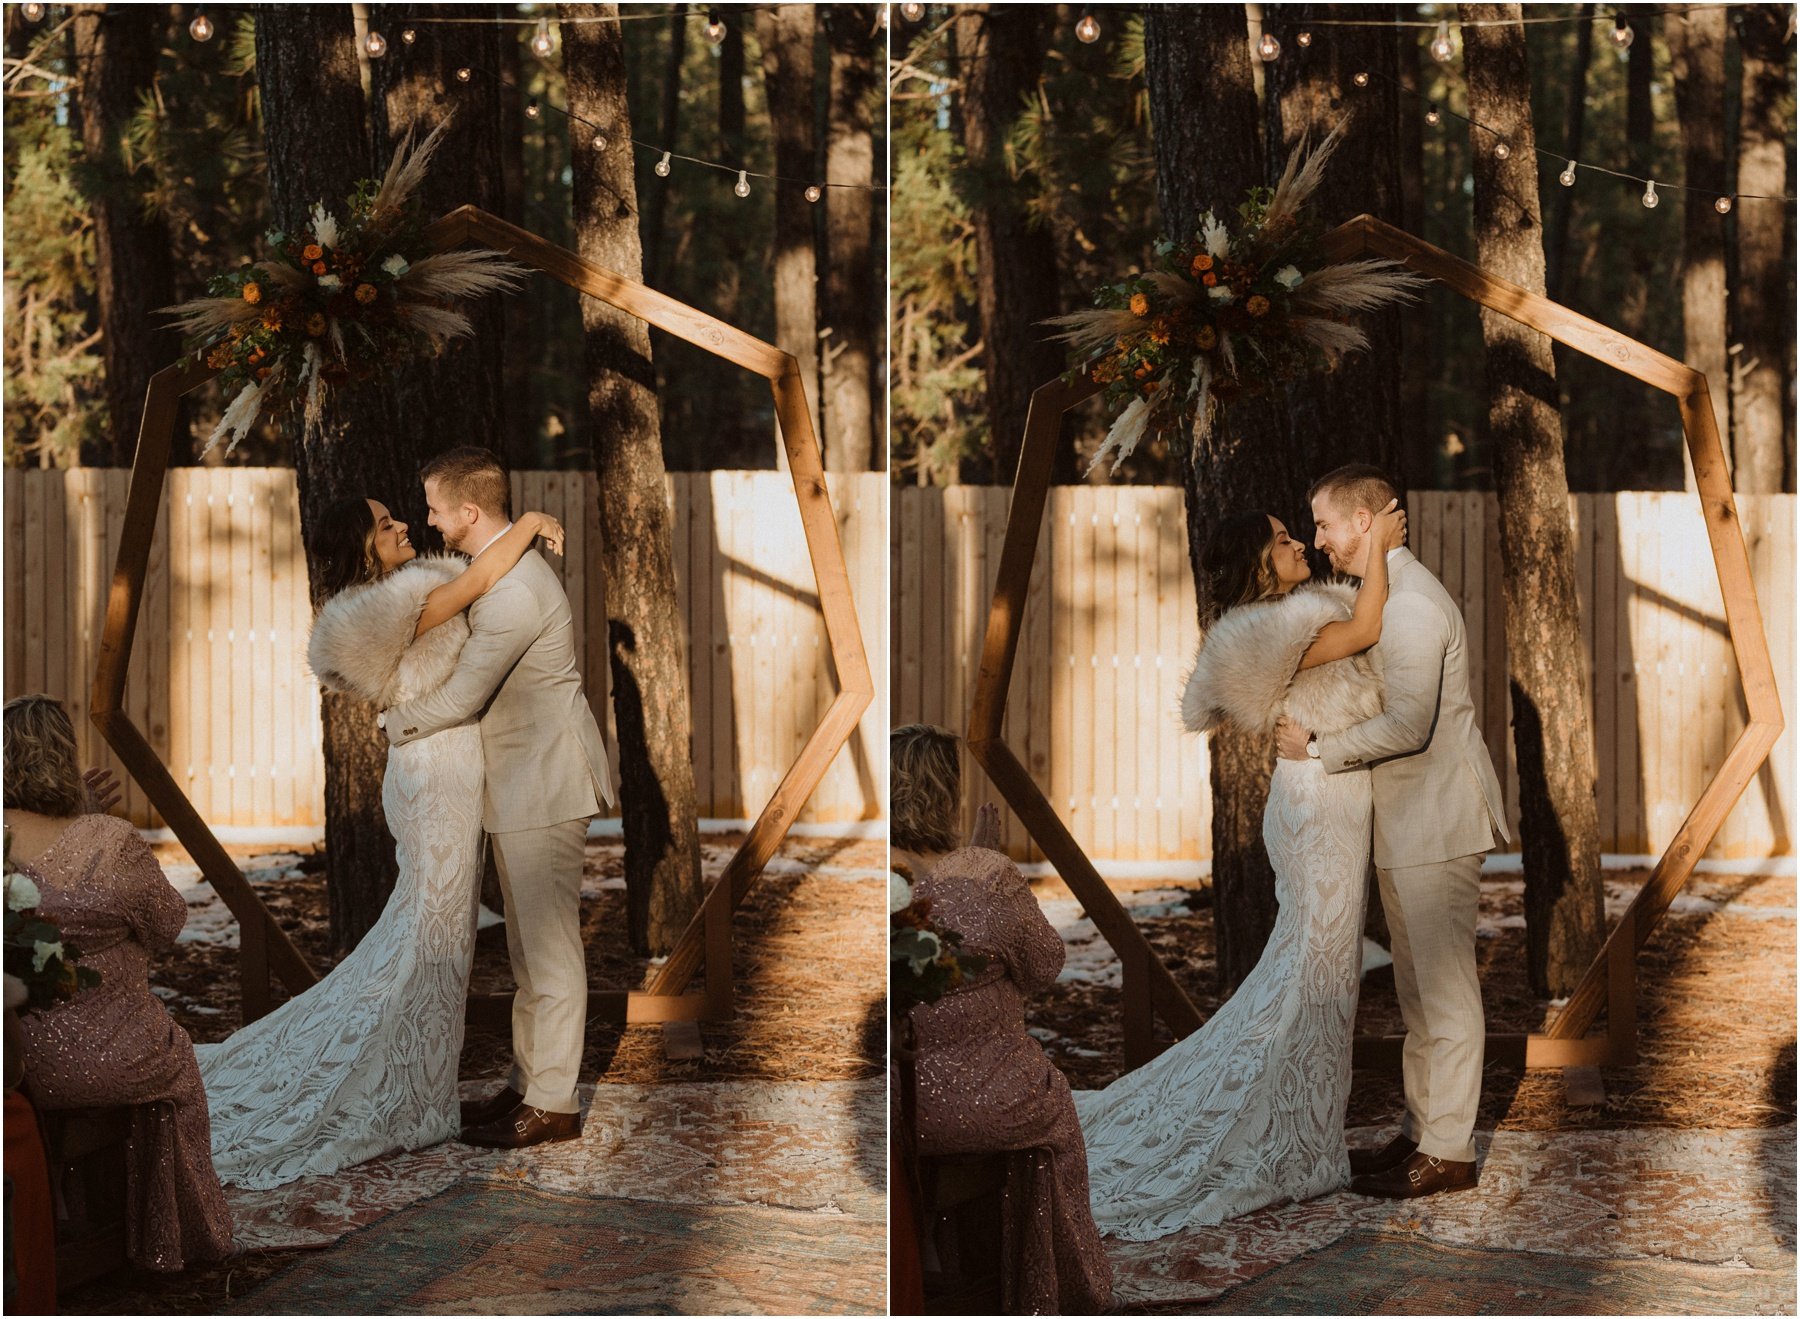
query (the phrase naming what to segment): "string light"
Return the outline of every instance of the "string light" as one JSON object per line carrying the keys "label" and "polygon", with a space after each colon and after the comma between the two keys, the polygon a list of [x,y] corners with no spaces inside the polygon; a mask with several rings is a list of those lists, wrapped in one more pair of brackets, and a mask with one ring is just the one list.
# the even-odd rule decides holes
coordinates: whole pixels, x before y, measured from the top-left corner
{"label": "string light", "polygon": [[1635,34],[1623,13],[1615,15],[1615,27],[1609,35],[1609,39],[1616,48],[1622,52],[1629,50],[1633,43]]}
{"label": "string light", "polygon": [[1572,187],[1576,180],[1577,160],[1570,159],[1558,177],[1559,183],[1565,187]]}
{"label": "string light", "polygon": [[1075,34],[1080,41],[1086,44],[1092,44],[1098,41],[1101,35],[1101,29],[1100,25],[1090,12],[1085,11],[1075,26]]}
{"label": "string light", "polygon": [[1302,48],[1310,48],[1313,39],[1311,31],[1300,31],[1296,37],[1296,44]]}
{"label": "string light", "polygon": [[541,111],[539,104],[536,99],[532,99],[527,105],[524,112],[529,119],[536,120],[540,117]]}
{"label": "string light", "polygon": [[1370,80],[1367,72],[1360,71],[1353,75],[1352,81],[1357,88],[1367,88]]}
{"label": "string light", "polygon": [[704,28],[704,33],[709,42],[716,48],[722,45],[727,33],[727,28],[716,11],[709,11],[708,20]]}
{"label": "string light", "polygon": [[456,79],[460,82],[467,83],[471,80],[472,72],[470,68],[466,67],[461,67],[456,70],[455,75]]}
{"label": "string light", "polygon": [[900,6],[902,17],[911,22],[918,22],[923,17],[925,10],[924,4],[909,1],[908,3],[904,3]]}
{"label": "string light", "polygon": [[738,178],[733,190],[739,198],[749,197],[751,189],[748,179],[747,170],[739,169]]}
{"label": "string light", "polygon": [[1272,33],[1264,32],[1257,44],[1257,54],[1265,62],[1272,62],[1278,58],[1281,52],[1281,46],[1279,41]]}
{"label": "string light", "polygon": [[415,44],[417,37],[416,29],[411,28],[404,28],[401,33],[401,39],[403,43],[408,46]]}
{"label": "string light", "polygon": [[596,132],[592,138],[592,145],[595,150],[600,151],[604,151],[608,145],[608,140],[603,132]]}
{"label": "string light", "polygon": [[539,58],[548,59],[552,54],[555,47],[550,33],[547,19],[540,19],[535,33],[530,43],[531,49]]}
{"label": "string light", "polygon": [[1510,158],[1513,150],[1508,142],[1503,139],[1495,143],[1493,150],[1493,155],[1497,160],[1504,161]]}
{"label": "string light", "polygon": [[377,59],[384,56],[388,48],[386,40],[379,31],[371,29],[367,34],[364,44],[364,51],[370,59]]}
{"label": "string light", "polygon": [[38,22],[45,16],[46,6],[41,3],[32,2],[21,5],[21,11],[24,18],[32,22]]}
{"label": "string light", "polygon": [[[213,24],[202,8],[191,22],[188,29],[190,37],[197,42],[209,42],[215,33],[215,29]],[[32,6],[26,6],[27,10]]]}
{"label": "string light", "polygon": [[1646,188],[1641,200],[1646,209],[1655,209],[1659,203],[1659,198],[1656,192],[1654,179],[1646,182]]}
{"label": "string light", "polygon": [[1447,63],[1454,57],[1454,46],[1449,34],[1447,20],[1439,23],[1436,34],[1429,47],[1432,58],[1440,63]]}
{"label": "string light", "polygon": [[1429,107],[1425,115],[1425,121],[1428,125],[1435,126],[1440,125],[1442,116],[1437,104],[1433,103]]}
{"label": "string light", "polygon": [[807,187],[804,194],[806,199],[809,203],[816,203],[820,201],[823,195],[823,190],[818,184],[812,184]]}
{"label": "string light", "polygon": [[671,171],[671,152],[665,150],[653,168],[655,174],[659,177],[667,178]]}
{"label": "string light", "polygon": [[1719,196],[1714,203],[1714,208],[1716,212],[1722,215],[1726,215],[1731,211],[1733,203],[1731,197],[1727,196]]}

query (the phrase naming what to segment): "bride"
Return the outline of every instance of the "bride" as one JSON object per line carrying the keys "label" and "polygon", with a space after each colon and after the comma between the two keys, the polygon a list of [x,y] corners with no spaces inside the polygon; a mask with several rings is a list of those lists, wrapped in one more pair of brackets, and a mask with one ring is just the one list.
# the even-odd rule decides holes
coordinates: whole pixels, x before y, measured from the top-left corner
{"label": "bride", "polygon": [[[1361,939],[1371,841],[1372,795],[1367,770],[1328,774],[1317,760],[1278,760],[1264,815],[1264,838],[1275,873],[1279,915],[1264,952],[1246,980],[1203,1028],[1105,1089],[1074,1094],[1088,1154],[1093,1216],[1104,1234],[1146,1241],[1195,1225],[1215,1224],[1281,1200],[1304,1200],[1347,1184],[1350,1171],[1342,1130],[1350,1083],[1350,1045],[1360,979]],[[1203,556],[1216,608],[1183,695],[1182,720],[1191,731],[1210,730],[1225,721],[1268,734],[1283,713],[1316,730],[1341,730],[1381,712],[1381,685],[1365,652],[1378,641],[1388,589],[1386,551],[1404,541],[1405,516],[1392,501],[1371,527],[1362,585],[1310,584],[1304,548],[1273,515],[1245,511],[1222,522]]]}
{"label": "bride", "polygon": [[[258,1189],[331,1172],[393,1150],[422,1148],[453,1136],[459,1128],[457,1082],[482,864],[483,742],[471,722],[390,749],[381,799],[396,845],[398,880],[382,915],[351,953],[317,984],[220,1043],[196,1047],[210,1109],[212,1157],[221,1182]],[[449,555],[418,558],[401,523],[378,500],[351,498],[331,506],[321,521],[326,595],[309,640],[308,661],[322,685],[388,707],[431,691],[449,677],[470,631],[462,611],[509,573],[540,535],[561,554],[564,529],[549,515],[528,512],[470,563]]]}

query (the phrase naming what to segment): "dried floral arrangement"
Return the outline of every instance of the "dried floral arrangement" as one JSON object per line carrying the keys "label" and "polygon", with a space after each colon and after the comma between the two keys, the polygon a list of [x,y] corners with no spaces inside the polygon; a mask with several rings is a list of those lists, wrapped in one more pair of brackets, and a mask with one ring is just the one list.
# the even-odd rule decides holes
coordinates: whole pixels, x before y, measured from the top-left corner
{"label": "dried floral arrangement", "polygon": [[1413,299],[1429,281],[1387,258],[1327,263],[1317,251],[1323,228],[1304,210],[1344,132],[1341,124],[1309,155],[1304,141],[1294,150],[1275,189],[1255,188],[1238,209],[1235,228],[1207,211],[1190,240],[1158,242],[1154,268],[1096,291],[1094,308],[1049,321],[1085,359],[1067,378],[1099,382],[1113,423],[1089,470],[1110,454],[1115,467],[1148,436],[1164,436],[1178,453],[1209,436],[1217,410],[1237,397],[1257,394],[1316,371],[1333,368],[1346,354],[1368,348],[1367,336],[1350,318]]}
{"label": "dried floral arrangement", "polygon": [[40,890],[30,875],[13,865],[10,856],[11,833],[7,833],[4,844],[4,878],[5,900],[4,941],[5,974],[20,983],[26,991],[25,1010],[34,1010],[68,998],[101,982],[100,971],[80,965],[81,949],[63,937],[57,923],[39,914]]}
{"label": "dried floral arrangement", "polygon": [[451,121],[447,118],[415,148],[411,130],[396,150],[384,179],[357,182],[341,219],[320,202],[312,207],[307,233],[267,233],[268,256],[208,280],[206,295],[164,310],[190,339],[191,359],[217,368],[229,402],[205,449],[226,438],[228,451],[248,434],[260,415],[301,407],[308,438],[317,433],[334,387],[381,374],[417,357],[438,354],[450,340],[471,334],[474,327],[460,305],[490,292],[516,288],[529,272],[490,249],[463,249],[421,255],[425,222],[415,195]]}
{"label": "dried floral arrangement", "polygon": [[934,1001],[984,971],[989,960],[982,954],[960,952],[961,934],[937,926],[931,921],[929,899],[915,899],[909,881],[900,873],[891,873],[889,897],[890,925],[890,1002],[893,1010],[902,1012],[917,1004]]}

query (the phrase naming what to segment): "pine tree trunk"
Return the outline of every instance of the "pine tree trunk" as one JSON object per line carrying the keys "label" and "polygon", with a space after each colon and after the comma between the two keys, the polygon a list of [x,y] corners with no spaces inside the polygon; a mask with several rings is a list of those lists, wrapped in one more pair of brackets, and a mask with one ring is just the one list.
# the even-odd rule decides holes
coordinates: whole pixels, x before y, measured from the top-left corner
{"label": "pine tree trunk", "polygon": [[[1727,317],[1724,219],[1713,208],[1714,197],[1728,193],[1724,90],[1727,20],[1724,8],[1697,9],[1667,15],[1664,32],[1671,56],[1675,96],[1682,137],[1685,185],[1707,191],[1682,193],[1684,211],[1682,259],[1683,357],[1687,364],[1706,373],[1716,422],[1722,440],[1729,438],[1729,380],[1727,372]],[[1683,446],[1684,486],[1695,490],[1691,458]]]}
{"label": "pine tree trunk", "polygon": [[[257,11],[256,50],[273,224],[288,232],[302,232],[316,200],[341,210],[355,180],[368,174],[371,151],[349,11],[272,6]],[[373,707],[353,698],[328,694],[323,697],[323,744],[328,903],[334,949],[349,952],[374,923],[391,893],[395,876],[394,847],[379,800],[387,753],[386,737],[375,728]],[[294,423],[294,454],[304,543],[315,609],[322,601],[315,529],[324,510],[342,497],[376,497],[416,528],[425,527],[425,509],[416,469],[427,455],[419,429],[390,430],[379,398],[384,380],[339,389],[320,436],[308,442]]]}
{"label": "pine tree trunk", "polygon": [[[878,313],[885,300],[874,260],[873,193],[865,188],[832,188],[825,190],[825,268],[822,329],[828,364],[824,370],[825,466],[830,471],[869,470],[880,466],[875,404]],[[875,4],[837,4],[823,9],[830,59],[826,177],[833,182],[872,185],[875,181],[873,99],[877,90]]]}
{"label": "pine tree trunk", "polygon": [[[1626,275],[1615,326],[1634,340],[1645,341],[1655,337],[1650,320],[1651,287],[1666,275],[1656,216],[1642,205],[1631,207],[1615,241],[1624,261]],[[1622,7],[1635,35],[1626,60],[1626,171],[1645,178],[1652,174],[1655,124],[1652,101],[1656,16],[1650,5],[1637,4]],[[1611,390],[1613,421],[1617,434],[1635,436],[1653,433],[1652,392],[1625,374],[1611,371],[1604,377]],[[1647,462],[1643,445],[1615,445],[1609,450],[1610,462],[1603,462],[1602,489],[1646,489],[1661,480],[1661,465]],[[1607,184],[1634,198],[1641,195],[1641,187],[1629,181],[1609,180]]]}
{"label": "pine tree trunk", "polygon": [[[718,102],[717,106],[718,158],[733,168],[746,168],[746,110],[744,96],[746,57],[743,25],[748,17],[730,6],[715,12],[726,30],[718,49]],[[708,395],[704,426],[718,454],[738,466],[775,466],[765,446],[753,442],[744,434],[744,381],[733,371],[720,378],[719,387]],[[710,305],[718,319],[738,324],[741,290],[748,267],[748,255],[741,226],[727,224],[715,237],[720,257]]]}
{"label": "pine tree trunk", "polygon": [[[1592,51],[1593,4],[1584,4],[1581,11],[1584,21],[1575,24],[1574,43],[1565,89],[1565,105],[1562,139],[1568,158],[1579,159],[1583,149],[1587,84]],[[1564,276],[1567,266],[1567,250],[1573,212],[1574,188],[1559,185],[1553,192],[1547,220],[1546,243],[1546,272],[1547,294],[1552,300],[1562,301],[1566,292]]]}
{"label": "pine tree trunk", "polygon": [[[755,22],[762,55],[763,78],[775,140],[775,173],[787,180],[815,179],[817,174],[814,94],[814,74],[817,10],[810,4],[781,4],[757,12]],[[773,188],[775,205],[774,268],[775,343],[797,358],[805,395],[815,417],[820,415],[815,207],[805,199],[803,184],[757,180],[751,186]],[[786,469],[785,447],[775,443],[777,466]]]}
{"label": "pine tree trunk", "polygon": [[[530,292],[502,299],[503,336],[502,395],[508,404],[503,408],[503,441],[496,444],[510,470],[527,470],[545,465],[539,450],[538,419],[532,411],[531,365],[539,357],[533,346],[535,321]],[[499,98],[500,187],[500,216],[524,228],[535,228],[527,214],[524,143],[525,120],[521,98],[505,90],[502,82]],[[518,87],[521,77],[520,41],[512,29],[504,29],[498,44],[498,67],[506,81]]]}
{"label": "pine tree trunk", "polygon": [[[1789,206],[1779,201],[1743,200],[1734,207],[1737,239],[1736,284],[1731,293],[1732,335],[1737,355],[1732,391],[1734,482],[1739,492],[1760,493],[1793,489],[1793,429],[1787,402],[1786,364],[1794,327],[1787,308],[1783,264]],[[1734,11],[1742,58],[1737,184],[1738,193],[1781,198],[1789,191],[1785,139],[1792,128],[1792,82],[1788,75],[1790,5],[1761,4]]]}
{"label": "pine tree trunk", "polygon": [[73,11],[73,46],[82,73],[76,82],[89,199],[93,208],[97,296],[107,411],[107,444],[81,455],[84,465],[131,466],[149,378],[181,355],[181,337],[157,311],[175,301],[171,248],[160,218],[145,215],[133,195],[120,143],[140,97],[153,83],[167,13],[155,5],[77,5]]}
{"label": "pine tree trunk", "polygon": [[[1442,351],[1426,314],[1398,316],[1399,390],[1398,477],[1408,488],[1441,489],[1449,486],[1448,473],[1439,471],[1437,439],[1430,424],[1430,388],[1440,377]],[[1422,74],[1420,42],[1408,32],[1397,33],[1396,48],[1401,94],[1394,107],[1399,137],[1398,196],[1398,224],[1406,233],[1425,237],[1424,166],[1424,120],[1415,98],[1421,91]]]}
{"label": "pine tree trunk", "polygon": [[[1534,991],[1543,996],[1566,995],[1595,956],[1605,933],[1592,741],[1553,357],[1547,337],[1485,307],[1480,314],[1486,357],[1488,449],[1494,456],[1499,503],[1509,681],[1520,788],[1529,974]],[[1544,288],[1544,258],[1525,41],[1518,4],[1460,6],[1471,117],[1505,134],[1513,149],[1508,161],[1496,160],[1489,135],[1471,128],[1474,169],[1474,222],[1478,262],[1485,271],[1535,292]]]}
{"label": "pine tree trunk", "polygon": [[[662,955],[671,949],[702,900],[688,684],[675,579],[655,376],[647,327],[642,321],[595,298],[582,301],[606,598],[609,658],[618,741],[630,937],[639,954]],[[614,126],[606,149],[574,152],[573,181],[579,255],[631,278],[641,277],[643,255],[638,227],[623,38],[618,24],[567,20],[618,15],[616,5],[562,5],[563,54],[571,112],[591,122]]]}
{"label": "pine tree trunk", "polygon": [[[675,4],[670,11],[667,27],[668,47],[665,64],[658,141],[672,147],[678,136],[682,85],[682,69],[687,47],[688,7],[684,4]],[[665,257],[664,240],[669,189],[666,183],[653,186],[644,207],[642,232],[645,255],[645,283],[654,288],[662,288]]]}
{"label": "pine tree trunk", "polygon": [[[1203,212],[1228,213],[1265,177],[1244,10],[1236,5],[1155,5],[1145,11],[1145,61],[1157,174],[1158,202],[1166,235],[1190,235]],[[1223,993],[1234,991],[1259,959],[1277,915],[1273,873],[1262,838],[1262,817],[1274,761],[1272,741],[1227,727],[1210,739],[1213,870],[1218,981]],[[1219,518],[1243,508],[1263,508],[1293,519],[1307,482],[1291,463],[1281,406],[1273,400],[1248,399],[1233,404],[1204,447],[1196,446],[1184,475],[1189,553],[1203,619],[1210,608],[1208,577],[1199,558]]]}
{"label": "pine tree trunk", "polygon": [[972,4],[959,8],[955,32],[962,84],[960,125],[966,161],[958,183],[968,207],[976,238],[976,285],[988,419],[987,480],[1010,484],[1015,474],[1031,392],[1066,369],[1065,354],[1041,322],[1066,310],[1058,304],[1056,251],[1049,231],[1031,220],[1024,202],[1036,185],[1020,175],[1009,160],[1005,142],[1039,80],[1044,51],[1043,12],[1033,5]]}

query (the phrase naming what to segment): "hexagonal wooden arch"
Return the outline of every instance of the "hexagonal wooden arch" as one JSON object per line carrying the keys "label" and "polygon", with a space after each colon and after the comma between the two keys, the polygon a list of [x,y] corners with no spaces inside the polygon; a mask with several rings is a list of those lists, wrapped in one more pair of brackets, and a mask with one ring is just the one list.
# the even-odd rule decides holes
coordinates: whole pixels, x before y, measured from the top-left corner
{"label": "hexagonal wooden arch", "polygon": [[[1636,1058],[1636,956],[1783,730],[1783,714],[1705,374],[1370,216],[1363,215],[1327,234],[1322,251],[1333,262],[1369,255],[1395,258],[1460,294],[1677,398],[1746,702],[1747,725],[1547,1034],[1489,1034],[1488,1057],[1533,1067],[1631,1064]],[[1038,388],[1032,396],[968,725],[969,748],[1121,959],[1127,1064],[1135,1067],[1153,1056],[1152,1013],[1159,1013],[1179,1037],[1200,1026],[1200,1015],[1155,955],[1030,775],[1003,740],[1002,726],[1062,414],[1100,391],[1097,384],[1055,381]],[[1357,1065],[1398,1065],[1403,1037],[1358,1037]],[[1605,1034],[1588,1035],[1603,1006],[1608,1014]]]}
{"label": "hexagonal wooden arch", "polygon": [[[732,1011],[730,919],[873,698],[873,684],[817,442],[795,357],[692,307],[595,264],[474,206],[463,206],[434,222],[425,233],[430,248],[443,251],[474,240],[769,380],[840,690],[646,991],[591,990],[589,1015],[620,1023],[717,1020]],[[204,365],[177,365],[157,373],[149,384],[92,693],[91,720],[220,894],[240,924],[240,981],[246,1022],[268,1011],[271,973],[293,994],[318,978],[269,912],[123,708],[127,673],[179,398],[218,374]],[[469,1020],[504,1025],[512,995],[485,995],[470,999]],[[702,961],[706,969],[703,992],[686,992]]]}

